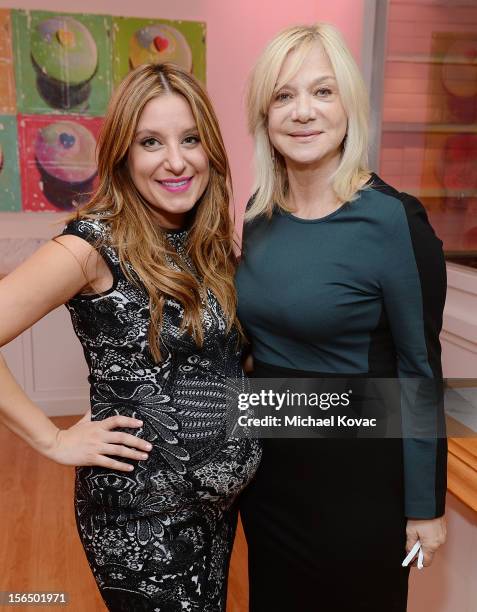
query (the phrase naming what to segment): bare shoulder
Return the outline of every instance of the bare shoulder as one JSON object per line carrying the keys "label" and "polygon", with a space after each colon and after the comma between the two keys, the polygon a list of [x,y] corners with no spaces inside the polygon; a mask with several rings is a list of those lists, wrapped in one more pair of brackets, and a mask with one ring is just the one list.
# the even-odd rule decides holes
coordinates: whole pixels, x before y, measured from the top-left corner
{"label": "bare shoulder", "polygon": [[95,281],[103,267],[107,269],[99,252],[87,241],[79,236],[66,234],[55,237],[52,241],[64,249],[69,255],[69,257],[73,257],[81,268],[84,274],[84,280],[89,285]]}

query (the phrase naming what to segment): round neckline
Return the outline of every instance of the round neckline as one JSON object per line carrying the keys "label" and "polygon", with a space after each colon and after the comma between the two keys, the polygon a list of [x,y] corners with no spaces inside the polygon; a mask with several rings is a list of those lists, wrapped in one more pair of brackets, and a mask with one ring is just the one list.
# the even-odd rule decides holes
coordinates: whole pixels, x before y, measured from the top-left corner
{"label": "round neckline", "polygon": [[[322,217],[311,219],[307,219],[298,217],[292,213],[287,211],[279,210],[282,215],[292,221],[297,223],[308,224],[314,224],[328,221],[349,208],[356,200],[350,201],[346,201],[334,211]],[[374,172],[370,172],[370,177],[363,187],[370,184],[376,176]],[[360,193],[358,200],[361,196]]]}
{"label": "round neckline", "polygon": [[313,219],[307,219],[298,217],[292,213],[287,211],[282,211],[282,214],[290,220],[298,223],[307,224],[314,224],[324,222],[334,217],[342,211],[343,209],[348,208],[351,203],[349,202],[344,202],[341,206],[334,211],[322,217],[317,218]]}

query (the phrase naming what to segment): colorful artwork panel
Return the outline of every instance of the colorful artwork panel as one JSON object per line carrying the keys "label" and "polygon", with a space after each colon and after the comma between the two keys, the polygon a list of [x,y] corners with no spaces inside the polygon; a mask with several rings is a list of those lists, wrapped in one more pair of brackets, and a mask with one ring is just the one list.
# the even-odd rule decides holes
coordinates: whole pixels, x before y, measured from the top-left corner
{"label": "colorful artwork panel", "polygon": [[10,11],[5,9],[0,9],[0,103],[0,114],[15,114],[16,112],[14,71],[13,66],[12,35],[12,29]]}
{"label": "colorful artwork panel", "polygon": [[27,114],[76,113],[84,115],[104,115],[112,88],[111,65],[111,17],[95,15],[56,13],[41,11],[30,11],[16,10],[12,12],[18,111]]}
{"label": "colorful artwork panel", "polygon": [[205,23],[197,22],[115,17],[113,21],[113,65],[114,83],[119,83],[128,73],[132,69],[141,64],[151,62],[156,63],[171,62],[176,63],[190,72],[205,84],[206,77]]}
{"label": "colorful artwork panel", "polygon": [[6,115],[0,117],[0,211],[4,212],[21,211],[21,201],[20,182],[18,160],[17,120],[16,116]]}
{"label": "colorful artwork panel", "polygon": [[0,9],[0,186],[1,192],[0,211],[67,211],[84,201],[97,184],[95,150],[98,134],[113,88],[131,69],[145,62],[171,61],[187,69],[204,83],[206,78],[205,24],[200,22],[178,21],[9,9]]}
{"label": "colorful artwork panel", "polygon": [[96,117],[62,116],[54,115],[46,116],[18,115],[18,130],[20,149],[21,182],[23,197],[23,211],[67,211],[72,210],[86,200],[97,185],[95,149],[103,118]]}
{"label": "colorful artwork panel", "polygon": [[440,61],[431,65],[430,83],[433,83],[433,88],[429,93],[429,97],[435,107],[436,117],[432,120],[460,124],[471,124],[477,122],[477,32],[434,32],[432,39],[432,55]]}

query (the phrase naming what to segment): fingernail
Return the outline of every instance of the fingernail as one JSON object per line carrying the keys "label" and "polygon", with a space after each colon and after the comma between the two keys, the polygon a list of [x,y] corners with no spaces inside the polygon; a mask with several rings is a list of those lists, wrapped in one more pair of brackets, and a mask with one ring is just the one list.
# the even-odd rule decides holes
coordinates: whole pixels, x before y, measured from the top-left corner
{"label": "fingernail", "polygon": [[142,420],[138,420],[137,418],[136,422],[137,424],[142,425],[143,423],[143,421]]}
{"label": "fingernail", "polygon": [[129,465],[128,468],[129,471],[131,471],[135,468],[131,465]]}
{"label": "fingernail", "polygon": [[152,449],[152,445],[149,443],[148,442],[145,446],[145,447],[147,450],[151,450]]}
{"label": "fingernail", "polygon": [[146,459],[148,458],[148,454],[144,453],[141,453],[141,457],[142,459]]}

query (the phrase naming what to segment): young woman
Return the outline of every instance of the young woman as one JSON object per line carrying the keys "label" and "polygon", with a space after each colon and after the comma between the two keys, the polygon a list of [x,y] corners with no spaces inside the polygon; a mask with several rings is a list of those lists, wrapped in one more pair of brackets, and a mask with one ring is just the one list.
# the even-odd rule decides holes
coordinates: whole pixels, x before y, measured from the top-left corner
{"label": "young woman", "polygon": [[256,470],[260,454],[257,442],[227,438],[225,432],[227,379],[243,380],[240,358],[240,335],[235,312],[233,230],[229,216],[229,167],[216,116],[204,90],[191,75],[172,65],[143,65],[130,73],[115,92],[107,112],[98,147],[99,188],[89,203],[76,214],[59,237],[51,241],[0,283],[0,345],[5,344],[60,304],[66,304],[90,369],[91,412],[68,430],[60,430],[28,399],[0,359],[0,414],[3,422],[42,454],[62,464],[79,466],[76,473],[75,503],[78,531],[93,573],[109,611],[214,611],[225,610],[227,575],[236,522],[236,498]]}
{"label": "young woman", "polygon": [[[289,28],[272,40],[259,59],[251,76],[248,99],[249,126],[256,143],[257,188],[247,210],[242,261],[237,276],[239,318],[251,343],[256,378],[320,377],[325,378],[416,378],[439,383],[441,376],[439,336],[446,289],[445,268],[441,245],[428,222],[425,210],[415,198],[392,188],[369,170],[367,159],[367,97],[362,78],[339,33],[329,24]],[[401,612],[406,609],[408,570],[400,565],[419,538],[424,555],[424,565],[430,565],[434,551],[445,540],[446,438],[426,435],[421,440],[407,435],[402,439],[264,439],[263,458],[254,481],[244,493],[241,511],[249,547],[250,609],[282,611]],[[416,418],[436,425],[442,422],[442,401],[431,389],[430,401],[417,400],[405,406]]]}

